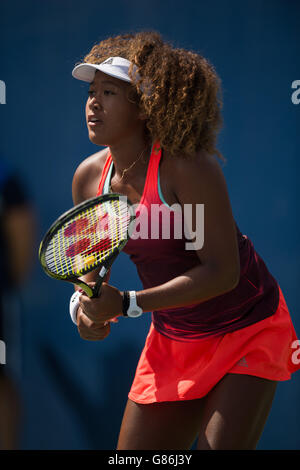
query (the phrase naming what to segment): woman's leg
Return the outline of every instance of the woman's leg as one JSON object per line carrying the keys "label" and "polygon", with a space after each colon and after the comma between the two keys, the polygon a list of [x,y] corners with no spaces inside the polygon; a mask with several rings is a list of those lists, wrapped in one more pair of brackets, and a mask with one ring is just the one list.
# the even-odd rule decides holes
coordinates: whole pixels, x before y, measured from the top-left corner
{"label": "woman's leg", "polygon": [[181,450],[190,449],[197,436],[201,419],[204,402],[200,399],[196,400],[168,402],[149,404],[137,404],[129,399],[125,410],[120,432],[117,448],[119,450]]}
{"label": "woman's leg", "polygon": [[275,393],[277,382],[252,376],[239,374],[227,374],[205,398],[196,400],[169,402],[142,405],[128,400],[121,427],[117,450],[137,450],[190,449],[195,439],[199,433],[198,449],[229,449],[233,450],[244,449],[255,449],[261,435],[267,419]]}
{"label": "woman's leg", "polygon": [[275,393],[277,382],[248,375],[236,374],[227,374],[214,388],[206,397],[205,406],[202,417],[198,443],[198,449],[213,449],[217,450],[226,449],[236,450],[241,449],[255,449],[261,435],[267,419]]}

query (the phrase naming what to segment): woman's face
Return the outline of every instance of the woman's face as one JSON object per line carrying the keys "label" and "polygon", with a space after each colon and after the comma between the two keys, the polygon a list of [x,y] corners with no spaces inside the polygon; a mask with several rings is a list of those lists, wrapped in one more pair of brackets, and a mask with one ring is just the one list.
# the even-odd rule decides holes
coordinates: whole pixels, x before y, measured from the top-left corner
{"label": "woman's face", "polygon": [[140,130],[142,125],[141,114],[137,105],[130,102],[127,97],[131,85],[128,83],[105,74],[97,70],[94,80],[90,85],[89,94],[86,105],[86,119],[90,141],[98,145],[105,146],[112,146],[120,143],[124,140]]}

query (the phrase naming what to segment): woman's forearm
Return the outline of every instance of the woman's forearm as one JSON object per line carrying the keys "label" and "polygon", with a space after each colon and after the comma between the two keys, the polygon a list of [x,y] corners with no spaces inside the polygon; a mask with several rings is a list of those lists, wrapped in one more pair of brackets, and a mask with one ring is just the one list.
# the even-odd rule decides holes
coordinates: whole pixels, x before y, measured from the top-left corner
{"label": "woman's forearm", "polygon": [[232,290],[239,283],[239,273],[223,272],[214,267],[206,265],[200,265],[173,279],[161,285],[151,288],[143,290],[137,292],[137,302],[144,312],[175,307],[180,307],[200,303]]}

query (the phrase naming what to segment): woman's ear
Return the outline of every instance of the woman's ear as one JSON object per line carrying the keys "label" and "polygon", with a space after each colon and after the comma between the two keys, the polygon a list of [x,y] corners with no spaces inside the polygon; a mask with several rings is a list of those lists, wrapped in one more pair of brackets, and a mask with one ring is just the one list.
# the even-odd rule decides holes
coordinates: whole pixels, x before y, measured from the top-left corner
{"label": "woman's ear", "polygon": [[142,110],[139,112],[139,119],[142,120],[147,120],[148,118],[148,117],[145,112],[146,111]]}
{"label": "woman's ear", "polygon": [[[138,94],[134,88],[133,87],[129,87],[127,93],[127,98],[129,102],[139,107],[140,109],[140,98]],[[139,119],[143,121],[148,119],[146,112],[142,109],[141,108],[138,114]]]}
{"label": "woman's ear", "polygon": [[139,99],[138,95],[136,91],[132,86],[128,87],[126,95],[129,102],[136,105],[139,105]]}

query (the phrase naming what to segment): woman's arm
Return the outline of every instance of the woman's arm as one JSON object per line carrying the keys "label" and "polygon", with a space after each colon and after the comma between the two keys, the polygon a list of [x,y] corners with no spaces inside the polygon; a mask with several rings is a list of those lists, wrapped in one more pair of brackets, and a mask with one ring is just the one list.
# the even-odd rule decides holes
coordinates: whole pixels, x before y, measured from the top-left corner
{"label": "woman's arm", "polygon": [[190,204],[192,208],[193,219],[193,225],[190,229],[195,233],[196,209],[196,204],[204,204],[204,242],[203,247],[196,251],[202,264],[159,286],[137,292],[137,303],[145,312],[159,309],[183,306],[202,302],[232,290],[238,284],[240,275],[240,265],[236,229],[224,176],[219,164],[214,157],[204,153],[199,153],[195,159],[186,160],[177,158],[173,160],[172,166],[173,170],[170,177],[174,192],[184,212],[184,204]]}

